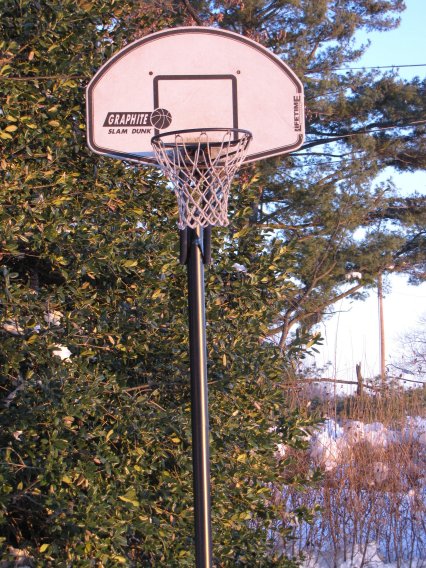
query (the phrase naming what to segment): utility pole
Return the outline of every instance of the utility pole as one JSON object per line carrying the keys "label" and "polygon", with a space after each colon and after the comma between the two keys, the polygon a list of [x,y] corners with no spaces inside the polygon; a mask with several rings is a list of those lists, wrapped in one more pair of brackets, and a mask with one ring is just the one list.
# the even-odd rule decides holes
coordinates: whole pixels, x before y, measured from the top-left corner
{"label": "utility pole", "polygon": [[379,272],[377,281],[378,287],[378,302],[379,324],[379,340],[380,348],[379,346],[380,358],[380,373],[381,377],[382,385],[384,385],[386,377],[386,363],[385,340],[384,318],[383,299],[383,273]]}

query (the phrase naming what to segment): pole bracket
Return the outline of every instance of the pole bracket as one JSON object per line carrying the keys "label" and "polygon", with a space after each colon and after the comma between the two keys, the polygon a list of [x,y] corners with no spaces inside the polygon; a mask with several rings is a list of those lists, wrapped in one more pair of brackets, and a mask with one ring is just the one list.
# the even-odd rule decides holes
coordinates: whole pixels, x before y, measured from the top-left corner
{"label": "pole bracket", "polygon": [[208,266],[211,262],[211,231],[212,227],[209,226],[201,230],[201,236],[196,235],[194,238],[195,229],[187,228],[179,231],[180,239],[180,252],[179,261],[181,265],[187,265],[189,258],[191,246],[193,244],[199,248],[201,253],[203,264]]}

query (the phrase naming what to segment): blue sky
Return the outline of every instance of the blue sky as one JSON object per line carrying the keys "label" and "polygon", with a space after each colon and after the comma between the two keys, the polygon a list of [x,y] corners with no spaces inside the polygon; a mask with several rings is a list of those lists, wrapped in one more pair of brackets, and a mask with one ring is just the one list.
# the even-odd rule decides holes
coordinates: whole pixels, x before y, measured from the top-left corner
{"label": "blue sky", "polygon": [[[336,376],[342,379],[355,379],[355,364],[361,362],[364,376],[369,377],[379,373],[379,340],[377,295],[374,291],[365,302],[342,301],[335,307],[338,313],[326,323],[321,325],[320,330],[325,338],[325,344],[315,361],[320,367],[330,361],[329,367],[322,376]],[[371,66],[419,64],[426,63],[426,0],[406,0],[407,8],[402,14],[400,27],[390,32],[362,34],[359,39],[362,43],[369,39],[371,44],[368,50],[359,62],[351,66]],[[397,362],[400,345],[400,337],[409,330],[415,327],[421,314],[426,312],[426,284],[419,286],[409,286],[404,276],[387,276],[386,285],[389,289],[385,296],[384,305],[387,363]],[[381,179],[392,178],[397,187],[406,194],[416,191],[426,196],[426,172],[418,172],[411,174],[396,174],[390,170],[381,175]],[[424,78],[426,74],[426,67],[408,67],[399,69],[399,76],[408,80],[416,76]]]}
{"label": "blue sky", "polygon": [[[379,32],[359,34],[360,43],[370,40],[371,44],[368,50],[357,65],[361,66],[422,64],[426,63],[426,45],[425,32],[426,10],[426,0],[405,0],[406,8],[401,17],[401,22],[398,28],[390,32]],[[404,68],[400,67],[398,73],[400,77],[406,79],[425,75],[426,67],[418,67]]]}

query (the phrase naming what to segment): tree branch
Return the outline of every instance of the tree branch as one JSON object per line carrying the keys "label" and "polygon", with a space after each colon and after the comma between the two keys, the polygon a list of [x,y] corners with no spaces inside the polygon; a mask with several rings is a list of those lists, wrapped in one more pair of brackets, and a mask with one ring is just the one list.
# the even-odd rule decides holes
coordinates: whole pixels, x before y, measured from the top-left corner
{"label": "tree branch", "polygon": [[323,138],[321,138],[305,144],[299,149],[302,150],[319,145],[326,144],[333,142],[360,135],[361,134],[367,134],[398,128],[404,128],[408,127],[422,124],[426,124],[426,120],[420,120],[402,124],[395,124],[388,126],[370,128],[366,128],[353,132],[344,134],[330,133],[320,133]]}
{"label": "tree branch", "polygon": [[[365,283],[361,283],[336,296],[328,302],[323,304],[317,309],[322,312],[325,308],[354,293],[365,286]],[[294,324],[306,317],[313,314],[314,312],[302,314],[291,318],[288,328],[289,328]],[[271,330],[270,329],[266,335],[268,337],[275,335],[283,330],[284,324],[282,323]],[[301,299],[299,299],[297,304],[294,309],[301,303]]]}
{"label": "tree branch", "polygon": [[182,0],[182,2],[192,18],[193,18],[198,25],[201,26],[203,25],[203,22],[193,7],[190,3],[189,0]]}

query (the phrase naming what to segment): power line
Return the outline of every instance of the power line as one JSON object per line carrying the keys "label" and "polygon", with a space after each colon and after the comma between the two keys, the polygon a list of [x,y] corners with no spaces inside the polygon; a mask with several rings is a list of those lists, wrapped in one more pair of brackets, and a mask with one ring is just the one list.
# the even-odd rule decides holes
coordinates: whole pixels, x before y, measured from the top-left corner
{"label": "power line", "polygon": [[41,76],[8,76],[0,77],[0,81],[17,81],[17,82],[21,81],[25,82],[28,81],[34,81],[57,80],[81,79],[86,78],[78,75],[43,75]]}
{"label": "power line", "polygon": [[[354,67],[350,67],[332,68],[329,70],[333,71],[342,70],[346,71],[355,70],[378,69],[397,69],[401,68],[420,67],[426,67],[426,63],[419,64],[405,64],[399,65],[395,64],[395,65],[372,66]],[[318,73],[321,71],[307,71],[306,74]]]}
{"label": "power line", "polygon": [[386,126],[374,128],[365,128],[365,129],[345,134],[338,134],[318,133],[317,136],[327,137],[317,139],[310,142],[306,142],[298,151],[293,153],[292,155],[304,155],[299,153],[305,150],[316,145],[327,143],[331,143],[337,141],[362,134],[369,134],[373,132],[377,132],[394,129],[401,129],[416,125],[421,125],[426,123],[426,120],[419,120],[403,124]]}
{"label": "power line", "polygon": [[[84,79],[84,76],[74,75],[47,75],[43,76],[8,76],[0,77],[0,81],[35,81],[56,80],[79,79]],[[331,68],[330,71],[345,70],[343,71],[372,69],[394,69],[414,67],[426,67],[426,63],[419,64],[410,64],[394,65],[374,66],[352,67]],[[318,73],[321,71],[306,71],[306,74]]]}
{"label": "power line", "polygon": [[400,65],[396,64],[395,65],[375,66],[353,67],[339,68],[335,68],[332,70],[346,70],[346,69],[350,70],[355,69],[353,70],[372,69],[393,68],[397,68],[418,67],[425,67],[426,63],[421,63],[423,64],[404,64]]}

